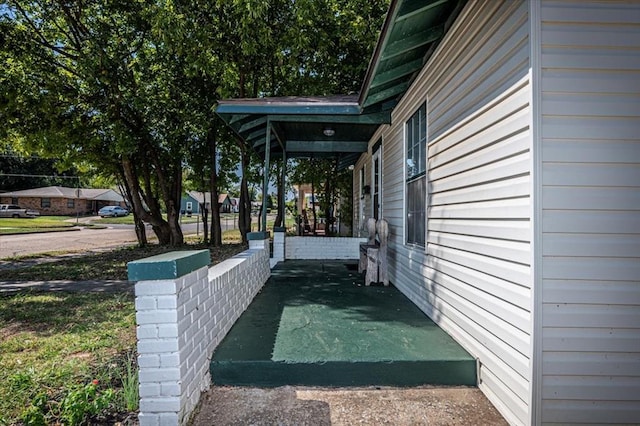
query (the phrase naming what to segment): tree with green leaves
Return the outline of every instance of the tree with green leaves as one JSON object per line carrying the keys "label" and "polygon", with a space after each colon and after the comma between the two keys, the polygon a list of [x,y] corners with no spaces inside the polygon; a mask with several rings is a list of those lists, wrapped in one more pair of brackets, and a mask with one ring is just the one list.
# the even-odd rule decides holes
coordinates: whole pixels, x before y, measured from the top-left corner
{"label": "tree with green leaves", "polygon": [[[184,169],[189,167],[207,179],[215,201],[223,168],[236,154],[241,166],[239,226],[244,240],[250,227],[249,171],[255,152],[221,125],[214,113],[215,100],[223,98],[344,93],[358,91],[387,1],[347,0],[296,1],[274,0],[145,0],[132,7],[129,1],[111,0],[62,1],[12,0],[0,3],[0,60],[4,72],[0,77],[0,140],[33,152],[75,163],[92,164],[105,175],[117,176],[132,207],[140,243],[146,242],[143,222],[150,223],[161,244],[181,244],[183,239],[178,219]],[[219,212],[214,201],[211,214],[211,243],[221,244]]]}

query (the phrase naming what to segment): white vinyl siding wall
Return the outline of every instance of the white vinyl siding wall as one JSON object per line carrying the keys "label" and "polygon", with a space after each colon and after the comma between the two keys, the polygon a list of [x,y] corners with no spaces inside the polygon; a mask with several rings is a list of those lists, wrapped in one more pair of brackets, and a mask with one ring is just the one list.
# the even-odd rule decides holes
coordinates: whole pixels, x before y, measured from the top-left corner
{"label": "white vinyl siding wall", "polygon": [[[367,153],[361,155],[359,159],[354,166],[353,179],[353,192],[354,196],[353,213],[354,214],[353,231],[353,236],[363,237],[367,237],[366,224],[367,219],[372,216],[372,197],[371,193],[373,191],[372,174],[372,161],[371,150],[376,141],[379,141],[384,131],[389,126],[383,125],[378,130],[371,139]],[[360,171],[364,165],[365,170],[364,177],[364,184],[371,187],[370,193],[361,197],[362,190],[360,182]],[[381,206],[389,200],[380,198]],[[363,217],[361,217],[360,205],[363,205]],[[382,169],[383,176],[382,179],[384,186],[384,169]],[[385,167],[384,163],[382,166]]]}
{"label": "white vinyl siding wall", "polygon": [[[391,232],[389,258],[391,281],[406,295],[480,361],[480,387],[511,424],[526,424],[530,422],[531,282],[530,172],[531,120],[530,101],[528,5],[523,1],[470,1],[419,76],[393,112],[392,125],[384,130],[384,196],[383,217],[389,220]],[[425,100],[427,104],[428,141],[427,190],[427,232],[425,249],[404,244],[405,205],[404,125]]]}
{"label": "white vinyl siding wall", "polygon": [[541,66],[542,206],[542,269],[543,291],[541,420],[545,423],[640,423],[640,2],[542,2],[541,15],[542,60]]}

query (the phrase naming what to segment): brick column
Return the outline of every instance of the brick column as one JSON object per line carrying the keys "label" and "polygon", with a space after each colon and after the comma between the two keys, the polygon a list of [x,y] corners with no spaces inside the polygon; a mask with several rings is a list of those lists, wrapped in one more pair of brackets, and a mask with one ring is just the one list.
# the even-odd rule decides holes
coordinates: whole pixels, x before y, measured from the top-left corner
{"label": "brick column", "polygon": [[273,256],[273,260],[274,264],[278,262],[281,262],[285,260],[285,235],[286,229],[283,227],[275,227],[274,230]]}
{"label": "brick column", "polygon": [[210,250],[198,250],[167,253],[128,263],[129,280],[138,281],[135,286],[140,398],[139,425],[176,425],[183,424],[199,399],[200,393],[208,387],[208,354],[203,350],[195,350],[194,343],[203,340],[203,330],[197,326],[199,321],[203,323],[212,312],[198,307],[199,299],[208,289],[208,266],[210,262]]}

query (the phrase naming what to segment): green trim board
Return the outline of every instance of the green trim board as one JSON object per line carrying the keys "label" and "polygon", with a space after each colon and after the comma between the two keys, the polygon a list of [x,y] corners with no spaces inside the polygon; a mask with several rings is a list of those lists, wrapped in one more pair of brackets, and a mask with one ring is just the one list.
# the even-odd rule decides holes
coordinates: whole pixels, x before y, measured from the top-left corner
{"label": "green trim board", "polygon": [[128,278],[131,281],[160,280],[180,278],[180,277],[210,264],[210,251],[206,249],[204,250],[173,251],[130,262],[127,264]]}

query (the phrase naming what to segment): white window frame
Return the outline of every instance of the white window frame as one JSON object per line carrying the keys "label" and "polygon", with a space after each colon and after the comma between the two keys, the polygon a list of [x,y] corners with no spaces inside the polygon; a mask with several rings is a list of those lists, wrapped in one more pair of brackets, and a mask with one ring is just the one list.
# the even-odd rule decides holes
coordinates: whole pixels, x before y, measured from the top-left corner
{"label": "white window frame", "polygon": [[[404,240],[406,245],[426,249],[427,233],[427,202],[428,198],[427,163],[428,136],[427,113],[427,101],[425,100],[415,108],[414,113],[404,122],[404,150],[403,152],[404,174]],[[408,203],[410,198],[409,185],[414,184],[419,185],[419,180],[423,180],[424,190],[423,195],[424,197],[423,204],[424,219],[422,240],[413,237],[413,232],[410,232],[409,215],[411,214]],[[409,126],[413,124],[414,119],[420,119],[420,111],[424,108],[423,122],[418,122],[418,131],[420,131],[420,126],[424,126],[424,136],[423,140],[419,140],[417,145],[420,149],[418,157],[418,171],[414,173],[410,176],[409,163],[409,145],[411,142],[412,148],[416,145],[409,137],[414,135],[409,131]],[[417,138],[421,139],[420,134]],[[414,229],[413,225],[410,229]]]}

